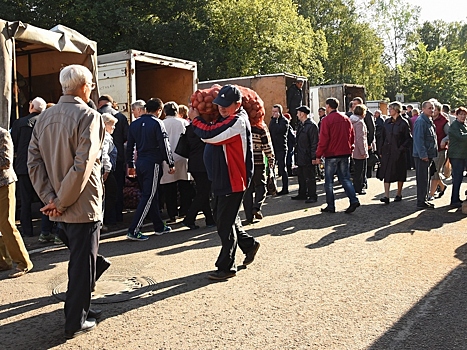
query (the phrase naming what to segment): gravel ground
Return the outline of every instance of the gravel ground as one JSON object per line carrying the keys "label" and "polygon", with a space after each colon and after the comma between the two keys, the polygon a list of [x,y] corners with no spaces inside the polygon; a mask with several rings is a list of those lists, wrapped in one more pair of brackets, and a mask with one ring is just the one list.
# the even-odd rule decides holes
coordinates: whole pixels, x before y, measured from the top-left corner
{"label": "gravel ground", "polygon": [[[450,188],[443,198],[434,201],[437,208],[432,211],[415,211],[415,172],[410,171],[402,202],[385,205],[378,201],[384,185],[376,179],[369,179],[369,192],[360,198],[362,206],[349,215],[343,213],[349,202],[337,184],[336,214],[320,213],[319,208],[325,204],[322,182],[318,185],[319,200],[315,206],[289,200],[296,192],[296,178],[292,178],[291,195],[281,197],[268,197],[263,208],[264,220],[245,228],[262,243],[254,263],[238,271],[237,276],[225,282],[210,282],[206,275],[213,270],[220,244],[215,230],[206,228],[190,231],[175,223],[173,233],[162,236],[152,235],[148,225],[149,240],[145,242],[132,242],[125,240],[124,233],[110,234],[101,240],[100,252],[111,259],[112,265],[98,284],[97,291],[118,292],[121,286],[111,278],[147,277],[158,283],[146,287],[144,294],[133,291],[121,294],[135,299],[117,303],[98,304],[103,310],[103,317],[95,330],[67,342],[64,336],[63,302],[51,294],[52,290],[66,281],[68,252],[65,248],[53,247],[39,252],[35,237],[28,244],[35,266],[33,272],[16,280],[6,279],[8,273],[0,273],[0,349],[338,349],[467,349],[467,332],[465,328],[467,273],[464,262],[467,258],[467,248],[465,236],[466,215],[449,208]],[[243,261],[242,253],[237,251],[237,261]]]}

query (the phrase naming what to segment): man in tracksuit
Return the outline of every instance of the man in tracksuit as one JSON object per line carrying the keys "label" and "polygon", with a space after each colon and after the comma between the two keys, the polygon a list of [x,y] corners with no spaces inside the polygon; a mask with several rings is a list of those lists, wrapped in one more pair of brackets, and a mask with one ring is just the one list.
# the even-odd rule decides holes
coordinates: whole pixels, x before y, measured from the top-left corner
{"label": "man in tracksuit", "polygon": [[242,96],[240,92],[235,86],[225,85],[219,92],[213,103],[218,105],[220,116],[214,123],[210,124],[200,117],[196,109],[190,108],[190,118],[196,116],[192,123],[195,133],[207,144],[204,153],[204,159],[208,176],[212,182],[212,190],[214,194],[214,215],[222,245],[216,264],[217,270],[208,277],[213,280],[223,280],[236,276],[235,256],[237,244],[246,256],[243,262],[244,266],[252,263],[260,244],[251,236],[246,233],[238,223],[238,214],[244,193],[252,179],[253,167],[252,138],[247,112],[241,107]]}
{"label": "man in tracksuit", "polygon": [[[141,198],[128,231],[127,238],[131,240],[140,241],[144,241],[149,238],[142,234],[140,230],[144,220],[148,214],[152,221],[154,230],[156,235],[161,235],[171,231],[170,227],[165,225],[160,216],[159,208],[158,193],[159,184],[162,171],[162,162],[166,161],[169,166],[169,174],[175,173],[174,163],[167,133],[163,123],[159,118],[163,108],[163,103],[159,98],[149,100],[146,104],[146,109],[147,113],[142,115],[130,124],[129,129],[126,153],[128,164],[128,174],[133,177],[137,175],[141,191]],[[134,147],[136,146],[137,157],[136,164],[134,160],[135,156]]]}

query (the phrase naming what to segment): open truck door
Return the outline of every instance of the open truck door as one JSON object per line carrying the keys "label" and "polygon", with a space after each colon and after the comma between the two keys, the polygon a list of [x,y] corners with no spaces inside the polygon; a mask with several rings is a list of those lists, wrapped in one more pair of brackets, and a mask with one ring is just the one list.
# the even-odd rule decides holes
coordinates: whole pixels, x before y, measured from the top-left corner
{"label": "open truck door", "polygon": [[[42,29],[19,21],[10,22],[0,19],[0,76],[5,77],[2,81],[3,87],[0,96],[0,126],[9,129],[11,122],[23,115],[27,114],[28,101],[39,95],[48,102],[57,102],[62,93],[59,81],[59,73],[62,68],[71,64],[79,64],[87,67],[93,75],[93,81],[97,83],[97,44],[75,31],[60,24],[49,30]],[[96,88],[90,97],[97,102],[98,91]]]}

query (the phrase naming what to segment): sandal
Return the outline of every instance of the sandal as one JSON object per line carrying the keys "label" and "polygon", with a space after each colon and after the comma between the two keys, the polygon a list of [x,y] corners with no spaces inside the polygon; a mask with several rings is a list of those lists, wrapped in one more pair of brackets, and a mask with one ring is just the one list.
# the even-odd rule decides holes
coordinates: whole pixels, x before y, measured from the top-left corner
{"label": "sandal", "polygon": [[29,272],[30,270],[26,268],[24,269],[22,269],[16,268],[15,272],[8,275],[9,278],[17,278],[22,276]]}

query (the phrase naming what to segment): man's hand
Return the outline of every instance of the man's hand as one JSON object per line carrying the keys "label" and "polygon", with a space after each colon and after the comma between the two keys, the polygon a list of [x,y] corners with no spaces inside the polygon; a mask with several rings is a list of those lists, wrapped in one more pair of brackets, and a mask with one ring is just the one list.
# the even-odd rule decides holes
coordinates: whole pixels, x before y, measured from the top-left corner
{"label": "man's hand", "polygon": [[55,204],[52,199],[51,199],[48,204],[41,208],[40,211],[45,215],[53,217],[57,217],[62,215],[62,211],[61,213],[56,207]]}
{"label": "man's hand", "polygon": [[199,111],[195,108],[194,108],[190,105],[188,113],[188,118],[189,116],[190,120],[192,120],[198,116],[199,116]]}
{"label": "man's hand", "polygon": [[312,160],[312,164],[315,165],[319,165],[321,163],[321,159],[319,158],[314,159],[316,160]]}
{"label": "man's hand", "polygon": [[136,178],[136,169],[134,168],[128,168],[128,177],[134,178],[135,176]]}
{"label": "man's hand", "polygon": [[169,168],[168,173],[170,174],[174,174],[176,171],[175,167],[171,167],[173,168]]}
{"label": "man's hand", "polygon": [[103,174],[103,178],[104,182],[107,180],[109,173],[110,172],[106,172]]}
{"label": "man's hand", "polygon": [[419,158],[423,161],[428,162],[429,160],[429,158],[427,157],[423,158]]}

